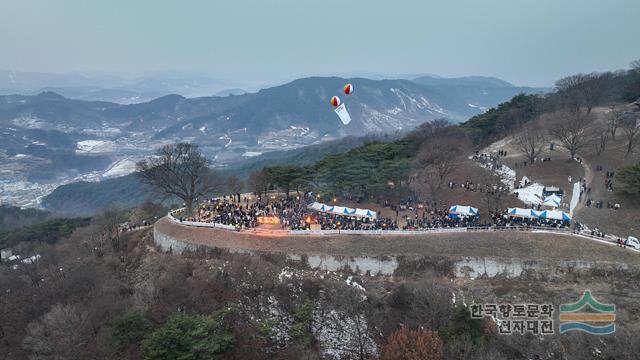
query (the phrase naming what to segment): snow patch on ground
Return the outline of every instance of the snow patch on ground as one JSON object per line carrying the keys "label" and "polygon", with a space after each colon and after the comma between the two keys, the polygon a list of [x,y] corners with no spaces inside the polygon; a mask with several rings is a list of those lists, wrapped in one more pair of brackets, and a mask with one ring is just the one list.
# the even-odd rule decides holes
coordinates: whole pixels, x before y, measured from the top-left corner
{"label": "snow patch on ground", "polygon": [[113,163],[110,168],[101,175],[105,178],[110,178],[124,176],[129,174],[135,172],[136,168],[136,163],[130,159],[126,158]]}
{"label": "snow patch on ground", "polygon": [[283,268],[278,276],[278,278],[279,282],[283,282],[286,279],[291,279],[294,274],[293,270],[285,267],[286,268]]}
{"label": "snow patch on ground", "polygon": [[537,205],[542,204],[543,200],[543,193],[544,185],[538,183],[534,183],[522,188],[513,190],[513,192],[518,194],[518,199],[524,203],[528,205]]}
{"label": "snow patch on ground", "polygon": [[502,139],[491,144],[479,152],[482,153],[488,153],[486,154],[492,153],[496,153],[499,151],[497,150],[502,150],[511,142],[511,138],[509,137],[505,137],[507,138]]}
{"label": "snow patch on ground", "polygon": [[482,106],[480,106],[469,103],[468,105],[469,107],[478,109],[483,112],[486,112],[488,109],[486,107]]}
{"label": "snow patch on ground", "polygon": [[328,311],[323,311],[316,309],[313,314],[312,331],[319,343],[322,352],[327,359],[347,359],[358,358],[360,345],[366,354],[377,355],[378,351],[375,342],[369,336],[363,335],[359,338],[357,329],[365,329],[367,325],[365,317],[361,314],[356,318],[351,317],[343,312],[332,309]]}
{"label": "snow patch on ground", "polygon": [[94,153],[111,152],[115,150],[115,145],[112,141],[96,140],[86,140],[77,142],[77,148],[76,153]]}
{"label": "snow patch on ground", "polygon": [[359,290],[364,291],[365,291],[365,288],[354,280],[353,281],[352,276],[349,276],[346,280],[347,285],[351,286]]}
{"label": "snow patch on ground", "polygon": [[513,189],[515,185],[516,175],[516,171],[504,165],[501,165],[499,169],[496,169],[496,171],[501,177],[502,181],[505,185],[509,186],[510,189]]}
{"label": "snow patch on ground", "polygon": [[502,164],[493,169],[493,163],[489,162],[483,163],[478,162],[478,165],[482,167],[499,175],[501,180],[504,185],[508,186],[510,190],[515,188],[516,175],[516,171]]}
{"label": "snow patch on ground", "polygon": [[27,264],[32,264],[39,260],[41,257],[41,255],[39,254],[37,254],[30,257],[26,258],[22,260],[22,263]]}
{"label": "snow patch on ground", "polygon": [[247,151],[242,154],[242,157],[252,157],[259,156],[263,154],[262,152],[248,151]]}

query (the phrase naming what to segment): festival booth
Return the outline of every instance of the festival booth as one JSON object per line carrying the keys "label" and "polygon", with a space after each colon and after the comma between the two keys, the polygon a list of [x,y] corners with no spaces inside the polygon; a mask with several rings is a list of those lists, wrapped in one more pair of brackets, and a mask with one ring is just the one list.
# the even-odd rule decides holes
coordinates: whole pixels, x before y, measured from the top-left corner
{"label": "festival booth", "polygon": [[543,203],[544,206],[547,206],[556,208],[560,206],[561,199],[558,195],[554,194],[552,194],[550,195],[545,197]]}
{"label": "festival booth", "polygon": [[310,204],[309,203],[308,208],[318,211],[323,211],[323,208],[324,204],[318,202],[314,202]]}
{"label": "festival booth", "polygon": [[540,213],[539,217],[542,219],[547,219],[556,220],[567,221],[567,222],[571,221],[571,216],[565,212],[564,211],[554,210],[545,210]]}
{"label": "festival booth", "polygon": [[474,217],[478,215],[478,209],[470,206],[456,205],[450,207],[449,212],[449,217],[452,218],[457,219],[467,217]]}
{"label": "festival booth", "polygon": [[366,218],[364,217],[369,218],[376,219],[377,216],[375,211],[370,211],[372,210],[366,209],[356,208],[356,210],[354,216],[359,217]]}
{"label": "festival booth", "polygon": [[528,219],[533,218],[538,218],[539,213],[538,213],[531,209],[517,208],[508,208],[508,215],[511,217],[524,218]]}
{"label": "festival booth", "polygon": [[543,187],[543,196],[546,197],[553,195],[555,195],[559,197],[562,197],[563,195],[563,190],[558,187],[554,186]]}
{"label": "festival booth", "polygon": [[331,206],[316,202],[314,202],[307,206],[309,208],[319,212],[337,215],[350,216],[360,218],[377,219],[377,212],[367,209],[353,208],[344,207],[335,205],[336,206]]}
{"label": "festival booth", "polygon": [[338,215],[351,216],[354,214],[355,214],[356,209],[347,208],[347,207],[338,206],[334,206],[331,211],[332,214]]}

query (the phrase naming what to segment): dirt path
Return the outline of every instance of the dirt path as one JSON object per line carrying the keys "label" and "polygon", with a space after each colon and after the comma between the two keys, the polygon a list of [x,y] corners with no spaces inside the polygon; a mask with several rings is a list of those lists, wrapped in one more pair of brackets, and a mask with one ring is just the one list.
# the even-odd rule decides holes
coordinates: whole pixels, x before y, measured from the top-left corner
{"label": "dirt path", "polygon": [[[585,173],[584,178],[586,181],[588,187],[592,187],[594,179],[594,173],[589,162],[582,157],[580,157],[582,162],[579,162],[583,168]],[[587,196],[583,196],[581,200],[576,206],[573,213],[574,217],[578,213],[585,207]]]}

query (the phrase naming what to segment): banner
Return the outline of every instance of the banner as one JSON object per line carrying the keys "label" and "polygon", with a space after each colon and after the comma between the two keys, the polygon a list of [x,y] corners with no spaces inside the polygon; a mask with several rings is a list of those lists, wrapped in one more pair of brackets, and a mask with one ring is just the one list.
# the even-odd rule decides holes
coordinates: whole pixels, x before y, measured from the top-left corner
{"label": "banner", "polygon": [[345,125],[349,124],[351,122],[351,118],[348,112],[344,103],[342,104],[341,104],[337,107],[334,110],[341,120]]}
{"label": "banner", "polygon": [[578,182],[574,183],[572,197],[570,204],[570,214],[573,218],[573,212],[575,208],[579,202],[580,196],[580,184],[581,183]]}

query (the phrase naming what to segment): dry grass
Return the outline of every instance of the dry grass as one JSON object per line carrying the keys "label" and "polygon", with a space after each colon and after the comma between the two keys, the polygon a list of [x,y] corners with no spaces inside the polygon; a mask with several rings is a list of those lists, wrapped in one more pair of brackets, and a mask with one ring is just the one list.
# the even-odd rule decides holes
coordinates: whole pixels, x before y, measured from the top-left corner
{"label": "dry grass", "polygon": [[[607,233],[625,237],[629,235],[640,236],[640,199],[632,198],[620,193],[607,191],[604,184],[605,171],[618,171],[620,167],[640,161],[640,146],[631,154],[627,155],[622,131],[620,129],[615,139],[610,139],[604,152],[599,155],[595,155],[595,146],[588,147],[579,154],[586,162],[594,175],[593,181],[588,185],[591,189],[591,193],[583,196],[583,202],[590,197],[593,201],[602,200],[604,205],[602,209],[584,207],[575,214],[575,219],[585,224],[591,228],[597,228]],[[526,175],[531,181],[541,183],[547,186],[559,186],[566,192],[562,202],[569,203],[571,196],[571,188],[566,177],[571,176],[573,182],[585,176],[585,171],[579,163],[570,159],[569,154],[556,144],[556,151],[550,152],[547,146],[541,157],[551,157],[553,161],[515,168],[514,163],[522,163],[526,159],[519,154],[517,147],[506,139],[488,148],[494,151],[501,149],[507,151],[509,156],[502,161],[516,171],[518,180]],[[593,111],[595,122],[604,125],[607,108],[595,108]],[[621,209],[617,211],[606,208],[606,202],[617,203],[621,204]],[[595,170],[597,165],[603,166],[603,171],[599,172]]]}

